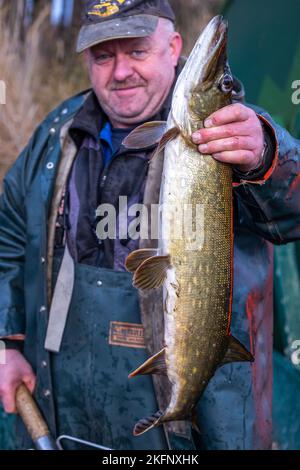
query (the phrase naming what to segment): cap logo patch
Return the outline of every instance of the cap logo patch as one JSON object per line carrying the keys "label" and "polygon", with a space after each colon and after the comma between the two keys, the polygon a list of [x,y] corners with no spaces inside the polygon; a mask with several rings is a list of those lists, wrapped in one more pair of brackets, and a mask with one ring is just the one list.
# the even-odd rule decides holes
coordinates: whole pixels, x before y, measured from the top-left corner
{"label": "cap logo patch", "polygon": [[124,4],[128,3],[128,0],[100,0],[99,4],[94,5],[92,10],[88,12],[88,15],[92,15],[102,17],[108,17],[117,13],[120,11],[120,7]]}

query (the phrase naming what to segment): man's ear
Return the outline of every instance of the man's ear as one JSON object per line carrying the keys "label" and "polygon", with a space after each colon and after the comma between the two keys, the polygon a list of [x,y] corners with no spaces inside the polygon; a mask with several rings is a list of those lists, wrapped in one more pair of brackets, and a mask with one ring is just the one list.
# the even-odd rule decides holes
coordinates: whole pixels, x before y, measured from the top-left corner
{"label": "man's ear", "polygon": [[182,50],[183,44],[182,36],[177,32],[174,32],[170,40],[170,44],[171,52],[173,63],[174,66],[177,66],[178,60],[180,56]]}

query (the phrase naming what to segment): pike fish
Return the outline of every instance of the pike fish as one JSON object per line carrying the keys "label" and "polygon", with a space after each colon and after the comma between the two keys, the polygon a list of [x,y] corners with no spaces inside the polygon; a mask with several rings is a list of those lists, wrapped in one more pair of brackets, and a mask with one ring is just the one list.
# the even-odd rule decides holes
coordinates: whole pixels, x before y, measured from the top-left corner
{"label": "pike fish", "polygon": [[[133,285],[140,289],[151,289],[163,286],[164,310],[164,348],[149,359],[128,377],[133,377],[140,374],[166,374],[172,386],[171,398],[167,408],[139,421],[134,427],[134,435],[140,435],[152,428],[169,421],[190,420],[196,429],[196,406],[209,381],[220,366],[235,361],[254,361],[253,355],[230,333],[231,307],[232,302],[233,230],[232,171],[230,166],[216,161],[210,156],[200,154],[190,138],[193,132],[204,127],[204,120],[215,111],[231,103],[233,80],[227,61],[227,44],[228,24],[220,15],[211,20],[196,43],[177,82],[167,123],[155,122],[142,125],[133,131],[123,143],[129,148],[143,147],[151,143],[158,142],[159,151],[164,151],[164,163],[160,195],[159,241],[157,250],[145,249],[135,251],[128,256],[125,267],[133,274]],[[186,222],[186,207],[191,209],[192,223],[183,226],[183,230],[173,230],[181,221]]]}

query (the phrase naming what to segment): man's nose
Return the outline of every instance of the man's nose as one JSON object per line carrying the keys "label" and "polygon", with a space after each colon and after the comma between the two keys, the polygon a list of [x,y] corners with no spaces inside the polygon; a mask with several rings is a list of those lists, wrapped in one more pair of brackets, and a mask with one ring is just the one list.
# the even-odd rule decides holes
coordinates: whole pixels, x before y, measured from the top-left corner
{"label": "man's nose", "polygon": [[117,54],[115,59],[114,78],[117,81],[124,81],[128,78],[133,74],[133,69],[130,62],[130,58],[129,58],[124,54]]}

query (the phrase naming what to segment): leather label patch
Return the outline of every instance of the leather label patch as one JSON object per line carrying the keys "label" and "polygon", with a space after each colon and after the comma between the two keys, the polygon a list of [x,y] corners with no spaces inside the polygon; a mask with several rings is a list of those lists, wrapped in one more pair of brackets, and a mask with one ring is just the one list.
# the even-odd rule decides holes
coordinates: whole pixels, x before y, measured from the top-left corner
{"label": "leather label patch", "polygon": [[110,346],[111,345],[138,348],[145,348],[144,329],[142,325],[138,324],[127,323],[121,322],[110,322],[109,341]]}

